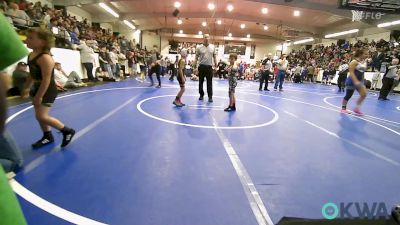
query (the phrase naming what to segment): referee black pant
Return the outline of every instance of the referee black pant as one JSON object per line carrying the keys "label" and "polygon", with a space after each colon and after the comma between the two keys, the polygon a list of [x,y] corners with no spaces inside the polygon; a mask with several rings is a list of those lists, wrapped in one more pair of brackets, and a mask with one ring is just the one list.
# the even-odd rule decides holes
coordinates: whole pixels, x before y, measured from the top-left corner
{"label": "referee black pant", "polygon": [[207,81],[207,90],[208,98],[211,99],[212,99],[213,94],[212,85],[212,81],[213,71],[212,66],[206,65],[199,65],[198,72],[199,70],[199,91],[200,97],[202,97],[204,96],[203,83],[205,78]]}
{"label": "referee black pant", "polygon": [[268,88],[269,77],[270,71],[268,70],[264,71],[262,71],[260,79],[260,83],[259,90],[262,90],[263,83],[265,82],[265,85],[264,90],[267,90]]}
{"label": "referee black pant", "polygon": [[387,97],[389,93],[390,92],[394,82],[394,78],[391,78],[383,77],[382,82],[382,87],[380,91],[379,98],[380,99],[387,99]]}

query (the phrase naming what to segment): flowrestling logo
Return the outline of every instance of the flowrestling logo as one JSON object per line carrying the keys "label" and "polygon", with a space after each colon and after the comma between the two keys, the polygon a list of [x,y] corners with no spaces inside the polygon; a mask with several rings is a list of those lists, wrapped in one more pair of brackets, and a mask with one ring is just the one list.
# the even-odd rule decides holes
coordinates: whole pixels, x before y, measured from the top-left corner
{"label": "flowrestling logo", "polygon": [[322,214],[324,218],[329,220],[338,219],[382,219],[382,218],[386,219],[390,218],[387,208],[385,203],[381,202],[380,203],[376,202],[372,203],[358,202],[341,203],[337,204],[330,202],[323,205],[322,210]]}
{"label": "flowrestling logo", "polygon": [[358,22],[364,19],[365,20],[371,19],[374,20],[379,20],[386,14],[379,12],[367,12],[355,10],[351,10],[352,14],[352,22],[356,21],[357,22]]}

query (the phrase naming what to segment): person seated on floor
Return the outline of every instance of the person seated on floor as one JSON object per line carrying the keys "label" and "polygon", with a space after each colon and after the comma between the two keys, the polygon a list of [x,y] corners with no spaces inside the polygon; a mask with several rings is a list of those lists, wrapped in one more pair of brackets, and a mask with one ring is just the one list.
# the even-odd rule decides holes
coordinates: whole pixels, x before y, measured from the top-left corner
{"label": "person seated on floor", "polygon": [[55,68],[54,72],[55,80],[62,88],[72,88],[83,87],[87,86],[87,84],[83,83],[78,74],[74,71],[72,71],[68,76],[62,68],[61,65],[61,63],[57,62],[55,64]]}
{"label": "person seated on floor", "polygon": [[24,87],[26,81],[29,76],[29,73],[27,69],[27,64],[24,62],[19,62],[17,65],[16,69],[13,71],[12,78],[12,84],[13,86],[12,90],[13,94],[11,95],[20,95],[20,94]]}

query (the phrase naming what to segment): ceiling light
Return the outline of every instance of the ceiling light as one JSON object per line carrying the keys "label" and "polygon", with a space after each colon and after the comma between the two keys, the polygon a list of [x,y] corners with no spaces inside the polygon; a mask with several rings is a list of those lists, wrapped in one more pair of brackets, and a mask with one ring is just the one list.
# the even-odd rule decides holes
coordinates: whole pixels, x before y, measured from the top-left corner
{"label": "ceiling light", "polygon": [[183,34],[183,30],[180,30],[179,33],[182,34]]}
{"label": "ceiling light", "polygon": [[246,25],[245,24],[241,24],[240,27],[242,29],[244,29]]}
{"label": "ceiling light", "polygon": [[229,32],[228,37],[232,37],[232,33],[230,33]]}
{"label": "ceiling light", "polygon": [[378,24],[377,27],[383,28],[381,27],[387,27],[391,26],[398,25],[400,24],[400,20],[396,20],[398,21],[394,21],[385,23]]}
{"label": "ceiling light", "polygon": [[113,15],[114,17],[118,18],[119,16],[119,14],[118,14],[112,9],[107,5],[104,3],[99,3],[100,8],[101,7],[109,13]]}
{"label": "ceiling light", "polygon": [[261,11],[263,14],[267,14],[268,13],[268,9],[264,7],[261,9]]}
{"label": "ceiling light", "polygon": [[293,12],[293,15],[297,17],[300,16],[300,11],[296,10]]}
{"label": "ceiling light", "polygon": [[247,38],[250,38],[252,36],[249,34],[247,34]]}
{"label": "ceiling light", "polygon": [[181,3],[179,2],[175,2],[174,5],[175,8],[180,8],[181,7]]}
{"label": "ceiling light", "polygon": [[345,35],[359,32],[359,29],[352,29],[354,30],[350,30],[336,33],[325,35],[325,38],[329,38]]}
{"label": "ceiling light", "polygon": [[202,22],[202,26],[204,27],[208,25],[207,24],[206,22]]}
{"label": "ceiling light", "polygon": [[217,20],[217,24],[220,25],[222,24],[222,21],[221,20]]}
{"label": "ceiling light", "polygon": [[126,20],[123,20],[124,24],[125,24],[131,28],[132,29],[136,29],[136,27],[130,22]]}
{"label": "ceiling light", "polygon": [[209,3],[208,6],[209,11],[210,10],[214,10],[215,8],[215,4],[213,3]]}
{"label": "ceiling light", "polygon": [[199,31],[198,34],[201,35],[203,34],[202,31]]}
{"label": "ceiling light", "polygon": [[269,29],[268,26],[264,26],[264,30],[268,30]]}
{"label": "ceiling light", "polygon": [[300,44],[301,44],[314,41],[314,38],[311,38],[302,40],[298,41],[295,41],[294,43],[295,45]]}
{"label": "ceiling light", "polygon": [[228,4],[227,6],[227,10],[230,12],[233,11],[234,8],[232,4]]}
{"label": "ceiling light", "polygon": [[181,25],[183,23],[181,19],[178,19],[177,22],[177,24]]}

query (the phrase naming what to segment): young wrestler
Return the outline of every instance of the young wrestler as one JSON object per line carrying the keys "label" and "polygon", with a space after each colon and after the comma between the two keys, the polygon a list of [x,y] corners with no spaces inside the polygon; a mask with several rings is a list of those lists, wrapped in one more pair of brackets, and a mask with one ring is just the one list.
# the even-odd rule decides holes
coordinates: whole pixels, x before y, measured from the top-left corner
{"label": "young wrestler", "polygon": [[350,99],[356,90],[359,92],[360,96],[357,102],[357,107],[353,110],[356,115],[364,115],[360,110],[360,108],[367,95],[367,90],[364,84],[364,73],[367,68],[367,64],[365,60],[368,58],[368,51],[365,49],[359,49],[355,52],[353,61],[349,64],[349,71],[350,75],[346,78],[346,94],[343,100],[342,104],[342,108],[341,113],[351,113],[347,109],[347,104]]}
{"label": "young wrestler", "polygon": [[33,28],[28,31],[26,45],[34,51],[28,56],[28,63],[30,71],[30,76],[27,81],[24,89],[22,93],[22,98],[28,98],[30,88],[33,83],[33,88],[31,92],[36,117],[44,134],[43,137],[32,145],[33,148],[38,148],[54,142],[54,139],[50,127],[60,130],[63,135],[61,147],[64,147],[69,144],[75,134],[75,130],[67,127],[57,119],[48,115],[49,111],[57,96],[57,89],[54,77],[54,68],[55,64],[50,52],[54,39],[53,34],[44,29],[38,28]]}
{"label": "young wrestler", "polygon": [[235,111],[236,109],[236,101],[234,93],[235,93],[235,89],[237,85],[237,78],[239,70],[238,66],[235,62],[237,61],[237,54],[233,54],[235,53],[229,55],[229,63],[230,63],[227,67],[228,76],[229,88],[229,106],[224,111],[230,112],[231,111]]}

